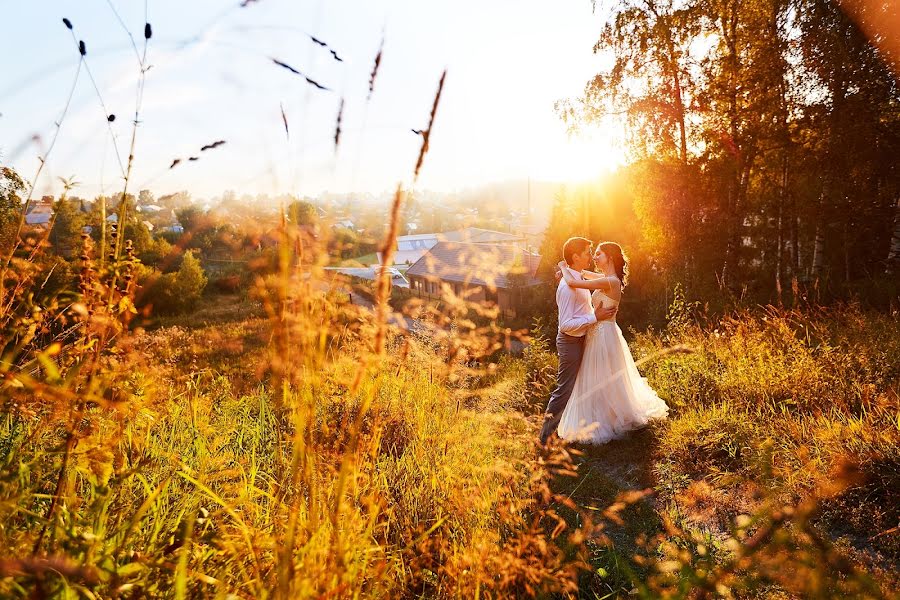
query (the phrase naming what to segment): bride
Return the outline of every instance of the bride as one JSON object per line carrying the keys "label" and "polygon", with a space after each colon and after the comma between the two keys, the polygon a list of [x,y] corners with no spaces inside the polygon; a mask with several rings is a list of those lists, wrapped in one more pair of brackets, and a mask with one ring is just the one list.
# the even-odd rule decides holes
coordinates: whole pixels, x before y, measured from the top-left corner
{"label": "bride", "polygon": [[[563,413],[558,429],[558,435],[563,439],[585,443],[602,444],[631,430],[644,426],[652,419],[665,418],[669,408],[639,373],[620,329],[613,318],[592,325],[586,336],[584,354],[572,394]],[[599,245],[594,255],[595,264],[602,273],[586,280],[576,280],[563,261],[559,269],[570,287],[593,290],[592,301],[596,308],[601,302],[604,308],[617,307],[627,280],[627,262],[620,246],[613,242],[606,242]]]}

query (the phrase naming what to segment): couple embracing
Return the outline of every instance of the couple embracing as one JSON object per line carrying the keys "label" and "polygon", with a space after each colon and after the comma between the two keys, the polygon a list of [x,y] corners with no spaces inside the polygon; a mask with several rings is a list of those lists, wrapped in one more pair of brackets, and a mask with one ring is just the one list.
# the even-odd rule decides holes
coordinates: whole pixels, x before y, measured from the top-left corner
{"label": "couple embracing", "polygon": [[[563,248],[564,260],[558,264],[561,275],[556,294],[559,317],[559,328],[556,342],[559,358],[557,384],[550,397],[540,435],[540,442],[545,445],[553,433],[566,440],[594,444],[601,444],[647,424],[651,419],[666,418],[669,409],[639,373],[615,318],[627,278],[627,260],[618,244],[611,242],[600,243],[594,253],[591,240],[576,237],[568,239]],[[587,270],[593,261],[599,273]]]}

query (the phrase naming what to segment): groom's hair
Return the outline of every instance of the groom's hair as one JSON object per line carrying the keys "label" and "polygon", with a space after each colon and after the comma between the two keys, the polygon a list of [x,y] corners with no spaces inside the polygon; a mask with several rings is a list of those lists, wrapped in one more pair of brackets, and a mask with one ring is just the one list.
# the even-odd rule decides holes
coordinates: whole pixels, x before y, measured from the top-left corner
{"label": "groom's hair", "polygon": [[588,239],[580,237],[571,237],[564,243],[563,250],[564,258],[567,264],[571,266],[573,255],[582,253],[586,249],[592,247],[592,241]]}

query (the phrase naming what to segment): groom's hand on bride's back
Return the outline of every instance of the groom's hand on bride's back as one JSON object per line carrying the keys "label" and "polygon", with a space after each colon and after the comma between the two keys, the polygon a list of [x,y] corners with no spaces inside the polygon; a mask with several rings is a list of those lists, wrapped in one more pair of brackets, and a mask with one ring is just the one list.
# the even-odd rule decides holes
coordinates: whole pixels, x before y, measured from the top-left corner
{"label": "groom's hand on bride's back", "polygon": [[554,276],[555,282],[558,286],[558,284],[562,278],[562,272],[558,266],[554,271]]}
{"label": "groom's hand on bride's back", "polygon": [[605,308],[600,306],[595,309],[594,313],[598,321],[602,321],[610,319],[614,317],[617,312],[617,307]]}

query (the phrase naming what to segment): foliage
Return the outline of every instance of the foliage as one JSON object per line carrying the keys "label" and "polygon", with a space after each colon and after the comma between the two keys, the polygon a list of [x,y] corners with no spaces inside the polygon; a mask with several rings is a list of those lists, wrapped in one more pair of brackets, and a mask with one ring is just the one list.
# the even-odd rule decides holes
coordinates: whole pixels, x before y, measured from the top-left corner
{"label": "foliage", "polygon": [[312,203],[298,200],[291,203],[287,208],[287,218],[290,223],[303,226],[308,226],[315,225],[318,221],[318,213],[316,208]]}
{"label": "foliage", "polygon": [[[669,467],[667,478],[679,474],[732,487],[744,477],[771,485],[788,499],[797,499],[825,484],[829,475],[848,461],[857,466],[865,477],[843,493],[854,496],[862,480],[873,497],[887,497],[898,493],[897,465],[900,461],[900,443],[895,422],[900,380],[900,324],[897,319],[849,307],[813,313],[788,312],[742,313],[702,328],[695,325],[681,328],[672,341],[696,348],[695,354],[652,362],[647,376],[654,387],[679,408],[679,414],[661,440],[658,454]],[[878,535],[880,551],[896,560],[900,546],[896,533],[889,531],[897,515],[873,509],[869,503],[842,503],[841,530],[870,538]],[[637,343],[642,352],[653,352],[663,341],[651,334],[639,336]],[[771,474],[763,470],[765,453],[771,453]],[[743,475],[737,479],[722,476],[729,473]]]}
{"label": "foliage", "polygon": [[900,150],[900,89],[882,54],[837,1],[819,0],[736,2],[623,0],[613,3],[609,20],[599,35],[594,51],[610,53],[611,63],[588,82],[582,98],[557,104],[558,111],[572,130],[603,121],[612,113],[625,114],[634,162],[623,171],[642,231],[639,239],[625,245],[652,260],[667,276],[680,278],[689,290],[707,293],[719,286],[741,298],[781,304],[790,286],[816,286],[825,299],[843,296],[870,277],[889,270],[891,238],[899,217],[900,173],[893,158]]}
{"label": "foliage", "polygon": [[142,308],[146,308],[161,314],[171,314],[184,312],[195,307],[205,288],[208,280],[204,273],[199,261],[192,252],[184,252],[179,270],[168,273],[162,273],[153,269],[143,271],[139,277],[139,283],[143,289],[137,304]]}
{"label": "foliage", "polygon": [[53,225],[49,235],[49,240],[55,252],[60,256],[67,259],[71,259],[80,251],[81,243],[81,234],[88,221],[74,201],[62,197],[56,204],[54,208]]}
{"label": "foliage", "polygon": [[555,384],[558,359],[552,343],[544,334],[545,327],[542,319],[536,318],[532,328],[532,336],[523,350],[522,359],[525,369],[524,380],[527,399],[530,405],[539,405],[542,411]]}
{"label": "foliage", "polygon": [[[900,544],[896,529],[900,468],[900,441],[896,421],[900,384],[899,355],[900,323],[896,318],[850,306],[828,310],[792,311],[767,310],[743,311],[708,322],[695,317],[675,329],[637,334],[632,349],[650,383],[671,406],[669,419],[600,447],[580,447],[579,474],[573,481],[561,480],[554,487],[581,507],[602,506],[617,497],[632,497],[632,503],[620,506],[620,526],[604,530],[608,537],[589,544],[593,573],[583,575],[580,588],[585,595],[688,598],[701,597],[888,597],[897,585],[896,565]],[[694,350],[691,354],[669,352],[673,344],[686,344]]]}
{"label": "foliage", "polygon": [[4,166],[0,168],[0,248],[7,249],[14,243],[13,237],[23,209],[22,204],[21,192],[25,189],[25,183],[14,169]]}

